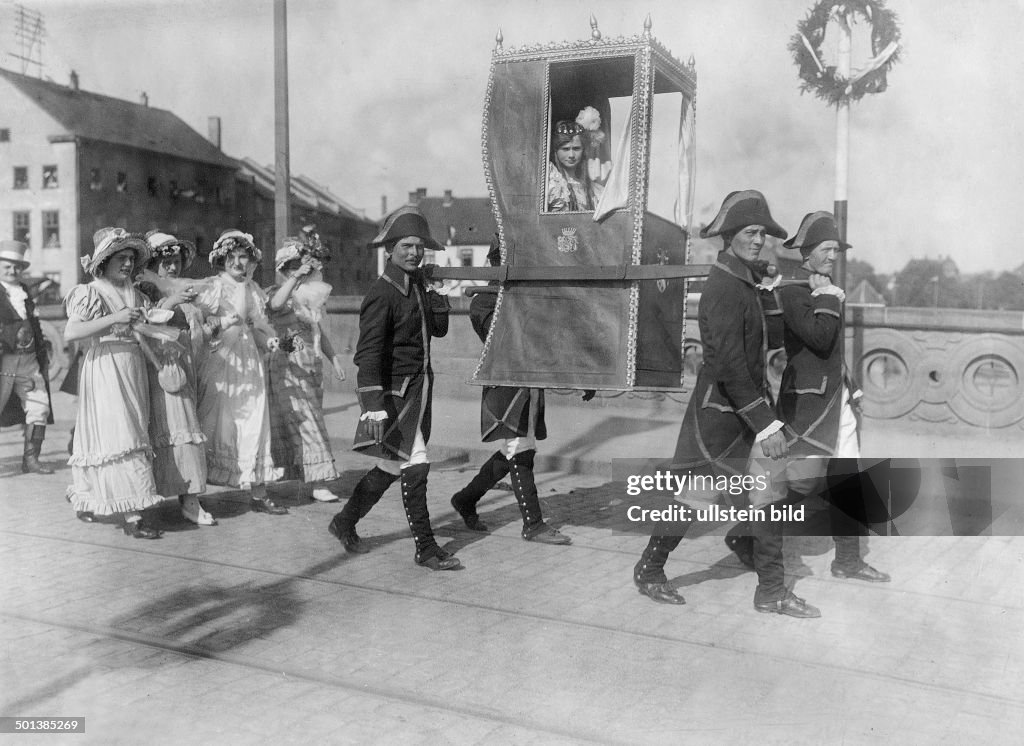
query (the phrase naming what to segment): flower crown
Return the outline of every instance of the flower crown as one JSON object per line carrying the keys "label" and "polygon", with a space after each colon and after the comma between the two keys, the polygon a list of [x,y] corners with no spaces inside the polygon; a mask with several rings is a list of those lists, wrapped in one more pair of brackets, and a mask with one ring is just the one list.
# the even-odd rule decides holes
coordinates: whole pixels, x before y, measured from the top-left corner
{"label": "flower crown", "polygon": [[211,265],[217,260],[226,257],[232,250],[243,249],[251,253],[255,261],[259,262],[262,258],[262,253],[255,245],[252,235],[236,230],[225,232],[214,244],[208,256],[208,260]]}

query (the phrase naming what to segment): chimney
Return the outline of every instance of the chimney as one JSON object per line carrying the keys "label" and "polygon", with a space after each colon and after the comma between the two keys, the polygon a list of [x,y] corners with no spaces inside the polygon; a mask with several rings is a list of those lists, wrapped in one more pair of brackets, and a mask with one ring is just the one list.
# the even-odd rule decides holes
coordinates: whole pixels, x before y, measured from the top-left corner
{"label": "chimney", "polygon": [[417,203],[421,199],[425,198],[427,194],[427,188],[423,187],[417,188],[417,198],[418,196]]}
{"label": "chimney", "polygon": [[221,148],[221,118],[218,116],[210,116],[208,119],[208,139],[219,151]]}
{"label": "chimney", "polygon": [[443,195],[443,200],[442,205],[445,207],[450,207],[453,203],[453,197],[451,189],[445,189]]}
{"label": "chimney", "polygon": [[79,91],[79,77],[75,70],[71,70],[70,75],[70,86],[71,90],[75,91]]}
{"label": "chimney", "polygon": [[143,91],[140,96],[140,104],[145,107],[148,107],[149,98],[147,92]]}
{"label": "chimney", "polygon": [[382,194],[381,199],[381,215],[386,217],[387,213],[387,196]]}
{"label": "chimney", "polygon": [[419,191],[410,191],[408,194],[408,205],[418,205],[419,199]]}

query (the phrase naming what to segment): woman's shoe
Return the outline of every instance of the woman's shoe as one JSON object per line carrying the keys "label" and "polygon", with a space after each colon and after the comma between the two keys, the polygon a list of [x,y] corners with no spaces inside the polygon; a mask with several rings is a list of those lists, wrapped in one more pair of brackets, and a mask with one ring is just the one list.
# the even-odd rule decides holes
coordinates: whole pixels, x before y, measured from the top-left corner
{"label": "woman's shoe", "polygon": [[203,507],[197,497],[191,496],[186,497],[179,497],[179,501],[183,517],[190,522],[202,526],[213,526],[217,525],[216,519],[208,512]]}
{"label": "woman's shoe", "polygon": [[91,511],[76,511],[76,516],[78,520],[89,523],[95,522],[95,514]]}
{"label": "woman's shoe", "polygon": [[312,490],[312,499],[317,502],[338,502],[339,500],[338,496],[325,487],[317,487]]}
{"label": "woman's shoe", "polygon": [[126,536],[138,539],[157,539],[161,537],[162,532],[156,529],[143,525],[142,521],[135,521],[131,522],[126,522],[123,526],[123,530]]}

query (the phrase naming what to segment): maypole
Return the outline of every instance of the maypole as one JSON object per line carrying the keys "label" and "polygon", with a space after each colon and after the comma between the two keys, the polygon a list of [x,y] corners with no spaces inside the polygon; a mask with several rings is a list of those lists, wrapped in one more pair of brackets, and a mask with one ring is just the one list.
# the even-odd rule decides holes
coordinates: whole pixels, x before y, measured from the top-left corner
{"label": "maypole", "polygon": [[[887,86],[886,75],[900,55],[900,32],[895,14],[885,8],[881,0],[847,0],[840,4],[825,0],[812,7],[788,45],[799,71],[802,92],[811,92],[837,108],[834,212],[842,242],[847,240],[850,104],[867,94],[883,92]],[[852,25],[861,19],[870,27],[871,56],[861,68],[851,71]],[[826,65],[821,52],[829,22],[834,22],[838,35],[835,65]],[[845,286],[846,255],[841,252],[836,261],[834,282],[841,287]]]}

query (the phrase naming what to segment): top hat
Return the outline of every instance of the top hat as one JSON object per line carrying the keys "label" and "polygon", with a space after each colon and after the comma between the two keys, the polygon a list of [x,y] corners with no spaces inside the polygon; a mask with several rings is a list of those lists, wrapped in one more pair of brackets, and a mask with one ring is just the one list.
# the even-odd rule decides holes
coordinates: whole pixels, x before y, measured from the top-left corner
{"label": "top hat", "polygon": [[105,227],[96,231],[93,236],[94,246],[94,254],[81,257],[81,264],[86,271],[94,276],[98,276],[99,268],[104,262],[115,254],[126,249],[131,249],[135,254],[136,267],[141,267],[147,262],[150,255],[149,246],[142,237],[128,232],[124,229],[119,227]]}
{"label": "top hat", "polygon": [[150,249],[152,260],[176,255],[180,255],[182,259],[182,269],[187,268],[196,257],[197,249],[194,243],[157,230],[147,232],[145,237]]}
{"label": "top hat", "polygon": [[778,238],[786,238],[788,234],[772,217],[766,200],[761,192],[754,190],[744,190],[730,193],[725,199],[718,213],[711,223],[700,231],[700,237],[706,238],[737,231],[749,225],[763,225],[768,234]]}
{"label": "top hat", "polygon": [[28,250],[28,246],[23,242],[12,240],[0,240],[0,260],[5,260],[20,265],[21,270],[27,268],[30,263],[24,258]]}
{"label": "top hat", "polygon": [[442,246],[430,236],[429,227],[425,217],[414,207],[404,206],[397,210],[388,217],[378,235],[370,242],[370,246],[380,246],[410,236],[414,236],[424,240],[426,247],[436,251],[444,250]]}
{"label": "top hat", "polygon": [[783,244],[786,248],[799,249],[805,254],[810,252],[816,245],[824,241],[836,241],[841,251],[851,248],[849,244],[841,240],[836,222],[832,213],[825,211],[817,211],[804,216],[795,235]]}

